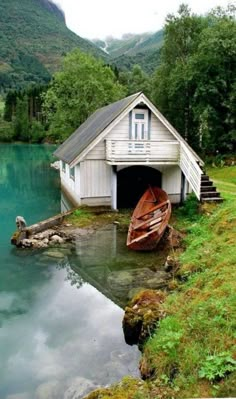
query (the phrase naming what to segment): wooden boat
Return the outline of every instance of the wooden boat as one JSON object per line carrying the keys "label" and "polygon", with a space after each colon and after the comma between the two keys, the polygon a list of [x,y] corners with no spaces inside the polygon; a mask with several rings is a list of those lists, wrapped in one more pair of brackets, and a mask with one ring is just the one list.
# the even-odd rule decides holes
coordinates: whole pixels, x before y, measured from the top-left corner
{"label": "wooden boat", "polygon": [[149,251],[155,248],[160,240],[167,226],[171,213],[171,205],[166,192],[158,187],[153,187],[149,186],[140,199],[133,213],[130,224],[127,239],[127,245],[130,249],[144,251]]}

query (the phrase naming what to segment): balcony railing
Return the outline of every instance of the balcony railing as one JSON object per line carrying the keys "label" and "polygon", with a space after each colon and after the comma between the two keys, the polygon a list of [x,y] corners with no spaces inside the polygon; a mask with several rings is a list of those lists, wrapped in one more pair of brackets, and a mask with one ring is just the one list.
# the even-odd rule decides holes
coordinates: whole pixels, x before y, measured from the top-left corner
{"label": "balcony railing", "polygon": [[175,141],[148,141],[126,140],[106,140],[106,160],[112,163],[129,162],[135,161],[136,162],[163,162],[178,163],[180,156],[180,147],[179,142]]}

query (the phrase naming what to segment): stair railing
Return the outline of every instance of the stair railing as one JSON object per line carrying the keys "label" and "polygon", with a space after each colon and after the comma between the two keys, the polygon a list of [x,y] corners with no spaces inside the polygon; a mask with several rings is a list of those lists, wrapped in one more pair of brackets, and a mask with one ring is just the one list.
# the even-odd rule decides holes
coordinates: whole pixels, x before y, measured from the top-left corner
{"label": "stair railing", "polygon": [[191,187],[194,192],[199,200],[200,200],[201,183],[201,177],[203,173],[202,169],[201,169],[193,155],[190,151],[184,144],[185,143],[180,143],[180,167]]}

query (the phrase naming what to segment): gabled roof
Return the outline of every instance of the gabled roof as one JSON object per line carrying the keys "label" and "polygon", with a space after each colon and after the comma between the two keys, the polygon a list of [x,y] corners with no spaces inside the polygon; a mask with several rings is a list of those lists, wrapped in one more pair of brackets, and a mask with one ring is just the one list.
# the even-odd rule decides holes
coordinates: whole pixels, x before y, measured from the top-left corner
{"label": "gabled roof", "polygon": [[83,159],[86,153],[102,139],[114,126],[121,119],[131,110],[140,103],[145,104],[172,134],[182,144],[191,152],[196,161],[203,165],[205,164],[201,159],[183,138],[169,122],[152,103],[142,92],[139,92],[95,111],[54,153],[54,155],[71,166],[74,166]]}
{"label": "gabled roof", "polygon": [[87,146],[97,138],[100,134],[105,129],[137,98],[138,98],[141,93],[137,93],[99,109],[92,114],[58,149],[54,153],[54,155],[63,161],[69,164],[83,151],[85,150]]}

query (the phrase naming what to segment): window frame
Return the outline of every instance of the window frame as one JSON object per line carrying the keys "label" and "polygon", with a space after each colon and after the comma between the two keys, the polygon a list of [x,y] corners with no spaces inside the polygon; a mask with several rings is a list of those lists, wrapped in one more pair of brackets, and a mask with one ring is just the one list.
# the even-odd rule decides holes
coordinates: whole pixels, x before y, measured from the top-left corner
{"label": "window frame", "polygon": [[[148,109],[134,108],[132,114],[131,138],[131,140],[140,141],[145,141],[149,140],[149,133],[148,129],[149,121],[149,114]],[[145,117],[141,118],[140,117],[136,118],[136,115],[142,115]]]}
{"label": "window frame", "polygon": [[75,180],[75,167],[73,167],[69,169],[69,173],[70,179]]}

